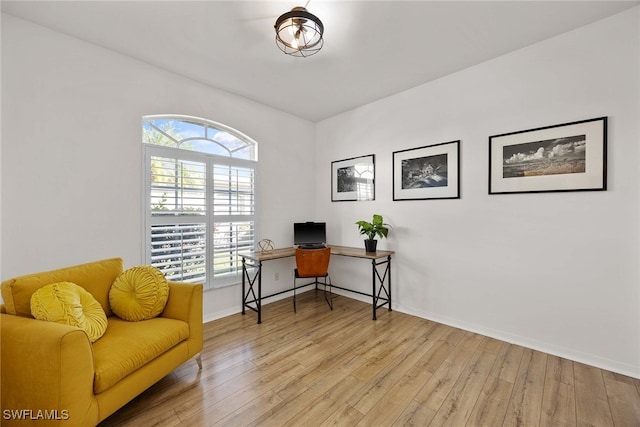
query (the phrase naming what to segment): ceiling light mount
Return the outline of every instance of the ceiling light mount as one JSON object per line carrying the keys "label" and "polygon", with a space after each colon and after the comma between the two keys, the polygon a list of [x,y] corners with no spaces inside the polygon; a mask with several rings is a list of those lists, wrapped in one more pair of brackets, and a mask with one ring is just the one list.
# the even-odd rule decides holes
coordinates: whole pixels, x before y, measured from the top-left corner
{"label": "ceiling light mount", "polygon": [[281,51],[288,55],[299,57],[307,57],[315,54],[320,51],[324,43],[323,37],[324,27],[320,19],[307,11],[305,7],[294,7],[292,10],[283,14],[277,19],[274,27],[276,34],[276,44]]}

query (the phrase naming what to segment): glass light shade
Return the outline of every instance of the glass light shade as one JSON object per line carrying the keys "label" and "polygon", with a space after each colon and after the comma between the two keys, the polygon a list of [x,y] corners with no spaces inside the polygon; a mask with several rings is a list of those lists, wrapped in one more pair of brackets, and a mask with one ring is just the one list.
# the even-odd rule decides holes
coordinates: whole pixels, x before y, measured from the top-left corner
{"label": "glass light shade", "polygon": [[294,56],[303,57],[311,56],[319,51],[323,45],[323,34],[324,28],[322,22],[314,15],[310,13],[303,7],[295,7],[289,12],[282,15],[277,19],[275,24],[276,38],[276,43],[280,49],[286,54]]}

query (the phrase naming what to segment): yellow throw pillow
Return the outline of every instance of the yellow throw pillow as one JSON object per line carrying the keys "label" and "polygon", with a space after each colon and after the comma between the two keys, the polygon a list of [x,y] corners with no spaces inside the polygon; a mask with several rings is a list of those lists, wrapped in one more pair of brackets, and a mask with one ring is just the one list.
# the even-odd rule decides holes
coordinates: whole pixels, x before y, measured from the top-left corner
{"label": "yellow throw pillow", "polygon": [[105,334],[107,327],[107,317],[101,306],[93,296],[83,288],[71,282],[60,282],[47,285],[39,289],[32,295],[30,303],[31,313],[36,319],[65,324],[78,327],[84,330],[88,335],[90,342],[94,342]]}
{"label": "yellow throw pillow", "polygon": [[130,321],[138,321],[150,319],[157,316],[163,311],[169,296],[169,286],[165,277],[157,268],[150,266],[137,266],[124,271],[114,282],[109,292],[109,301],[112,311],[120,318]]}

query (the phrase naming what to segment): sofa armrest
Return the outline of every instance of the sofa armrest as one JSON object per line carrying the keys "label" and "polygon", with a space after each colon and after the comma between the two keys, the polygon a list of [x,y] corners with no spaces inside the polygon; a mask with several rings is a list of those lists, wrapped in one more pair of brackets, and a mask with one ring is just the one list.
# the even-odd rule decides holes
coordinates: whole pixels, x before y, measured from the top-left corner
{"label": "sofa armrest", "polygon": [[45,424],[70,426],[91,425],[95,424],[99,418],[97,403],[93,393],[94,369],[92,348],[86,333],[78,328],[66,325],[6,314],[0,314],[1,347],[0,352],[1,367],[2,425],[42,425],[43,420],[36,417],[41,416],[47,417]]}
{"label": "sofa armrest", "polygon": [[169,284],[170,289],[169,294],[169,298],[164,310],[160,316],[185,321],[189,324],[190,335],[188,339],[189,351],[189,357],[194,356],[202,350],[203,344],[203,286],[200,284],[194,284],[170,281]]}

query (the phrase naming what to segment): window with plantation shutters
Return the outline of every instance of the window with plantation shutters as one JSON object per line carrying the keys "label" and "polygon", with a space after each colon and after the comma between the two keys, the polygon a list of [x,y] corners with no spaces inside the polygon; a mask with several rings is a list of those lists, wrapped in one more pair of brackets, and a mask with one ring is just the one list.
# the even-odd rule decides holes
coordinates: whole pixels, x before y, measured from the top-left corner
{"label": "window with plantation shutters", "polygon": [[144,254],[146,263],[156,266],[171,280],[205,284],[206,289],[238,282],[241,278],[242,255],[255,247],[256,182],[257,148],[254,141],[237,131],[211,121],[183,116],[147,116],[143,120],[145,217]]}

